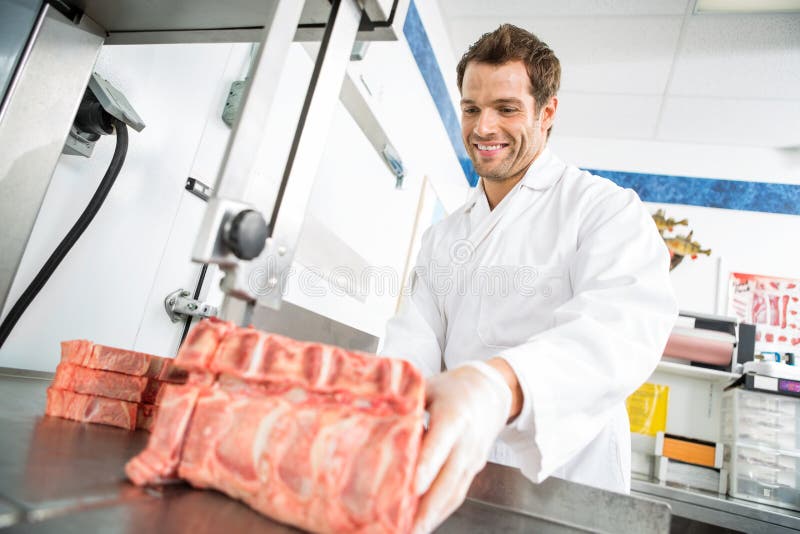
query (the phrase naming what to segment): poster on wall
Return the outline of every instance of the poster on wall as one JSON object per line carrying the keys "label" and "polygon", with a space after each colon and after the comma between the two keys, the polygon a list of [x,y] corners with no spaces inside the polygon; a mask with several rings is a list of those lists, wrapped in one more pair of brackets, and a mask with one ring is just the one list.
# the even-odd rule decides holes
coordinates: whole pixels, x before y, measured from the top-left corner
{"label": "poster on wall", "polygon": [[800,348],[800,280],[740,273],[731,273],[728,296],[728,315],[737,316],[740,321],[756,324],[756,341],[760,350],[772,350],[780,352]]}

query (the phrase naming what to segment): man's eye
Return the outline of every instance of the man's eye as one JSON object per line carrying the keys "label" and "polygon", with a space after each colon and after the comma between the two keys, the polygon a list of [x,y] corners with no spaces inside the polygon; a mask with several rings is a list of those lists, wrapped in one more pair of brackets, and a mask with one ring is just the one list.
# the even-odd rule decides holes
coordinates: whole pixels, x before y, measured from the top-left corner
{"label": "man's eye", "polygon": [[468,114],[474,114],[478,112],[479,111],[475,108],[465,108],[463,111],[463,113]]}
{"label": "man's eye", "polygon": [[516,108],[506,107],[501,108],[501,110],[502,113],[512,113],[516,112]]}

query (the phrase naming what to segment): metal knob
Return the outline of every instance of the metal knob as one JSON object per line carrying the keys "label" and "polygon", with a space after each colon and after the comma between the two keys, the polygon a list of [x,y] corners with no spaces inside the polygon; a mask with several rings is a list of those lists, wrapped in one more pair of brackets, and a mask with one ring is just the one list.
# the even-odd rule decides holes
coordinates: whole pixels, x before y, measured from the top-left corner
{"label": "metal knob", "polygon": [[233,254],[242,260],[250,260],[257,257],[263,251],[268,234],[268,226],[262,215],[257,210],[247,209],[235,215],[230,221],[223,233],[223,241]]}

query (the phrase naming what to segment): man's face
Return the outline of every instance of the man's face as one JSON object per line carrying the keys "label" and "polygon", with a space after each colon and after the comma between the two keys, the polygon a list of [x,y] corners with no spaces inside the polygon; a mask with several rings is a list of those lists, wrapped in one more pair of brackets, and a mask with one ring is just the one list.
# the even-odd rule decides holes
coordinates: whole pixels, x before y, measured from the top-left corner
{"label": "man's face", "polygon": [[467,64],[462,83],[462,140],[478,174],[486,180],[499,181],[521,177],[535,158],[544,148],[547,130],[553,123],[557,102],[555,96],[537,112],[527,71],[522,61],[512,61],[500,65],[472,62]]}

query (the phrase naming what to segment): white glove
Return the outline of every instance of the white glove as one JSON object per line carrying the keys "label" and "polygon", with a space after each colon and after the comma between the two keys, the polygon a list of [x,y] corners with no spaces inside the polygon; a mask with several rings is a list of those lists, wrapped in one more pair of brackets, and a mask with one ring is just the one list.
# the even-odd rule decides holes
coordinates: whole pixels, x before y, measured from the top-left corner
{"label": "white glove", "polygon": [[464,500],[473,478],[485,465],[494,442],[508,420],[512,401],[512,392],[500,372],[484,362],[471,361],[428,380],[426,384],[426,406],[430,416],[428,429],[423,438],[415,480],[415,489],[421,497],[414,526],[414,534],[430,532],[459,507]]}

